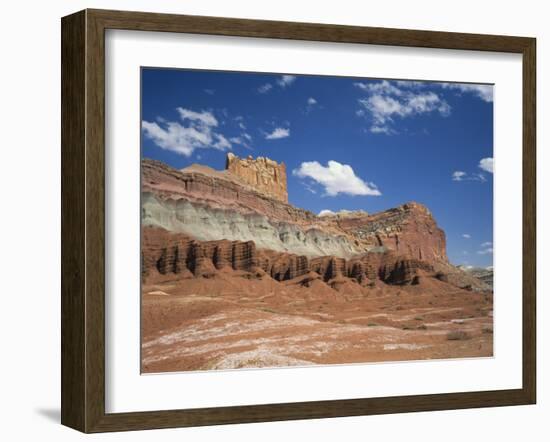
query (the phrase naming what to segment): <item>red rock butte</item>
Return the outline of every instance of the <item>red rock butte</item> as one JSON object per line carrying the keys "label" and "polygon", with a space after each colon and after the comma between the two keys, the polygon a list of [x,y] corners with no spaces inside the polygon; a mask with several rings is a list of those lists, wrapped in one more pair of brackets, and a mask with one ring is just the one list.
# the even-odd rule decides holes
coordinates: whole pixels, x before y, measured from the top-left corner
{"label": "red rock butte", "polygon": [[287,203],[288,201],[287,182],[286,167],[284,163],[279,164],[275,161],[265,157],[257,157],[255,160],[251,155],[244,159],[238,157],[232,153],[228,153],[226,159],[226,170],[238,177],[247,184],[253,187],[258,191],[274,199]]}

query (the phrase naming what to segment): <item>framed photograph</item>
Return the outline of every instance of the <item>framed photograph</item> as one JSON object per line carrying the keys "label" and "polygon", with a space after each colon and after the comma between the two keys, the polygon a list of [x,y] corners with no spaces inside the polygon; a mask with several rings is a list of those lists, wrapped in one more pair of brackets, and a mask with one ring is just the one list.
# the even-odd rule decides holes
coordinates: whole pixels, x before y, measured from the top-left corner
{"label": "framed photograph", "polygon": [[83,433],[529,404],[536,401],[535,291],[536,273],[535,38],[95,10],[87,10],[62,18],[62,423]]}

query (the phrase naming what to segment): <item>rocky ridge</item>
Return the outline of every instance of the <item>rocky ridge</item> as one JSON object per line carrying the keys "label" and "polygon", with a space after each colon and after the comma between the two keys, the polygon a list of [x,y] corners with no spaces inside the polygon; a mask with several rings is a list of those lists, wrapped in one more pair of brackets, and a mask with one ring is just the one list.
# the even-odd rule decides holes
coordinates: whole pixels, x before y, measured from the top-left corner
{"label": "rocky ridge", "polygon": [[227,239],[237,241],[254,240],[257,247],[311,257],[329,255],[348,259],[355,255],[371,251],[391,250],[434,264],[447,264],[445,234],[437,225],[426,206],[413,202],[373,215],[363,212],[352,212],[343,216],[319,216],[271,197],[244,183],[241,178],[228,171],[217,171],[204,166],[195,165],[179,171],[156,161],[142,160],[142,222],[144,226],[160,227],[170,231],[182,233],[201,241],[207,241]]}
{"label": "rocky ridge", "polygon": [[458,266],[459,269],[478,279],[493,289],[493,277],[494,279],[493,271],[493,267],[482,268],[480,267],[462,266]]}
{"label": "rocky ridge", "polygon": [[408,285],[425,284],[437,280],[462,288],[480,290],[484,289],[483,284],[473,278],[467,278],[450,266],[433,265],[408,255],[402,255],[390,250],[361,254],[348,259],[331,256],[323,256],[311,258],[306,256],[257,248],[254,241],[198,241],[183,234],[169,232],[160,228],[148,227],[143,229],[142,240],[142,277],[149,282],[177,279],[204,278],[214,278],[220,273],[230,273],[241,272],[241,276],[248,278],[261,278],[268,277],[279,282],[295,280],[302,277],[298,283],[306,286],[317,280],[323,281],[336,290],[356,285],[363,287],[373,287],[380,282],[393,285]]}

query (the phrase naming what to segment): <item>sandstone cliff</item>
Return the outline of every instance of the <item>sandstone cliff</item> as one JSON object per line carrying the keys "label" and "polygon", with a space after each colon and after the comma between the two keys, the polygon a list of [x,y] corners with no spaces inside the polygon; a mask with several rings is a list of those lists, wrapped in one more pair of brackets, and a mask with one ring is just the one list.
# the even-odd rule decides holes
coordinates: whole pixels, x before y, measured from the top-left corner
{"label": "sandstone cliff", "polygon": [[258,248],[291,253],[310,257],[330,255],[341,258],[349,258],[366,252],[391,250],[426,262],[442,264],[447,263],[445,234],[438,226],[427,208],[417,203],[409,203],[394,209],[370,215],[365,212],[352,213],[347,216],[319,217],[311,212],[298,208],[256,190],[253,186],[244,184],[241,178],[229,171],[216,171],[208,167],[196,165],[179,171],[153,160],[142,160],[142,222],[144,226],[157,226],[173,232],[182,233],[201,241],[221,240],[242,241],[254,241]]}
{"label": "sandstone cliff", "polygon": [[287,184],[286,167],[283,163],[279,164],[269,158],[261,157],[254,159],[250,156],[244,160],[228,152],[226,161],[226,170],[243,181],[245,183],[253,187],[259,192],[277,200],[287,203],[288,201]]}
{"label": "sandstone cliff", "polygon": [[215,241],[198,241],[182,234],[172,233],[162,229],[150,227],[143,229],[142,262],[142,275],[148,279],[162,279],[162,275],[170,278],[176,276],[187,278],[198,277],[213,277],[217,271],[242,271],[254,274],[266,274],[277,281],[287,281],[313,272],[324,281],[329,283],[340,278],[350,278],[354,283],[365,284],[379,280],[389,284],[416,284],[420,274],[427,274],[433,277],[437,276],[433,266],[425,262],[389,251],[359,255],[348,260],[332,256],[326,256],[314,258],[270,250],[258,249],[253,241],[244,242],[223,240]]}
{"label": "sandstone cliff", "polygon": [[202,278],[213,278],[220,272],[245,272],[239,275],[246,278],[266,276],[280,282],[293,280],[303,277],[298,283],[307,285],[318,278],[338,290],[342,285],[357,284],[361,286],[375,286],[377,281],[393,285],[413,285],[436,280],[458,287],[476,290],[488,290],[487,286],[477,279],[461,273],[451,266],[434,265],[411,256],[400,254],[390,250],[366,253],[347,259],[331,256],[325,256],[310,258],[306,256],[257,248],[253,241],[198,241],[184,234],[172,233],[160,228],[148,227],[143,229],[142,240],[142,277],[149,282],[177,279]]}

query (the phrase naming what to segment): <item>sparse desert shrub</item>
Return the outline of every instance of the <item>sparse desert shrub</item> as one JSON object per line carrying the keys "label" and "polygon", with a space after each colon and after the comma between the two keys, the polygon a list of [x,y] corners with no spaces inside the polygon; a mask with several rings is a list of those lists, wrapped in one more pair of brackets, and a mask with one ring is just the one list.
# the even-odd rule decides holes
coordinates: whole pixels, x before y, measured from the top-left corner
{"label": "sparse desert shrub", "polygon": [[484,327],[482,330],[483,333],[488,334],[493,334],[493,328],[491,327]]}
{"label": "sparse desert shrub", "polygon": [[402,330],[413,330],[413,327],[409,326],[410,325],[406,325],[402,327]]}
{"label": "sparse desert shrub", "polygon": [[374,327],[379,325],[379,324],[374,322],[370,322],[366,325],[369,327]]}
{"label": "sparse desert shrub", "polygon": [[416,321],[422,321],[425,319],[422,317],[418,316],[414,318]]}
{"label": "sparse desert shrub", "polygon": [[417,329],[420,330],[426,330],[429,328],[424,324],[422,324],[418,326]]}
{"label": "sparse desert shrub", "polygon": [[470,334],[465,331],[459,330],[455,330],[457,331],[450,331],[447,335],[447,340],[451,340],[452,341],[456,340],[460,341],[467,340],[471,339],[471,338]]}

